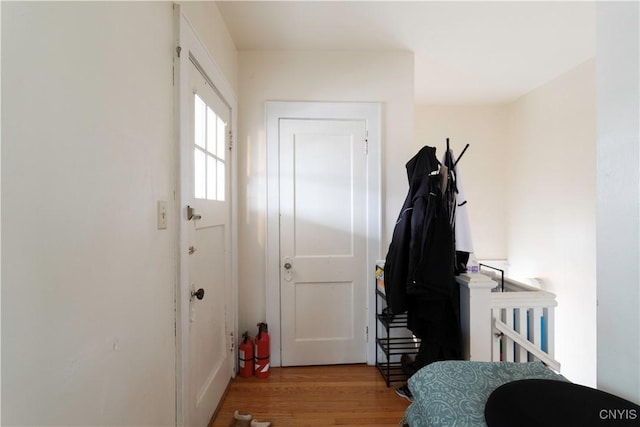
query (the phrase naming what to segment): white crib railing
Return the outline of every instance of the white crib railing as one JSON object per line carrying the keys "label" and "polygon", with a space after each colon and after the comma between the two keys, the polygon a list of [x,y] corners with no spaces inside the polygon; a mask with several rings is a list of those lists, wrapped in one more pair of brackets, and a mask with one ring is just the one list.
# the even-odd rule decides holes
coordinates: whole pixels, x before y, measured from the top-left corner
{"label": "white crib railing", "polygon": [[523,362],[540,360],[556,371],[560,371],[560,363],[554,359],[554,309],[557,305],[554,294],[505,278],[504,292],[499,292],[499,283],[482,274],[462,274],[457,279],[460,289],[461,322],[463,339],[463,354],[467,360],[484,361],[504,361]]}

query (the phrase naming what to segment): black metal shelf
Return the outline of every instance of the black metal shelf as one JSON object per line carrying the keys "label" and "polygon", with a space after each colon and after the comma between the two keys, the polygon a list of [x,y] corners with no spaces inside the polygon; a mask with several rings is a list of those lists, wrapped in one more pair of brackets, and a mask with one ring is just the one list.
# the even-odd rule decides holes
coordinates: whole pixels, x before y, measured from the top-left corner
{"label": "black metal shelf", "polygon": [[377,319],[387,328],[407,328],[407,315],[406,313],[399,315],[391,315],[385,314],[379,313],[381,314],[377,314]]}
{"label": "black metal shelf", "polygon": [[[401,333],[402,329],[406,330],[407,324],[407,314],[391,315],[386,313],[384,309],[386,306],[386,296],[377,283],[378,279],[376,278],[375,288],[376,292],[376,343],[380,351],[376,351],[376,366],[384,379],[388,388],[392,382],[403,382],[407,380],[407,376],[403,371],[400,359],[401,355],[406,354],[412,355],[417,353],[420,341],[412,336],[392,337],[390,331],[395,330]],[[381,355],[386,360],[380,360]]]}
{"label": "black metal shelf", "polygon": [[377,343],[379,347],[385,354],[388,358],[393,355],[412,354],[417,353],[420,342],[419,340],[415,340],[411,337],[399,337],[395,338],[383,337],[381,338],[377,338]]}
{"label": "black metal shelf", "polygon": [[384,362],[380,362],[375,365],[385,380],[388,387],[391,382],[403,382],[407,380],[407,375],[403,371],[400,363],[398,362],[388,363]]}

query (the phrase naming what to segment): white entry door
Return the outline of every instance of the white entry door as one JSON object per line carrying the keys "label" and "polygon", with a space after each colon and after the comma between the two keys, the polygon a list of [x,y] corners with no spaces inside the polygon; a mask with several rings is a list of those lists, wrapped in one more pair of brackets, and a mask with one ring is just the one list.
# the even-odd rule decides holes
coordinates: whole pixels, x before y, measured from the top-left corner
{"label": "white entry door", "polygon": [[362,120],[298,119],[281,119],[279,140],[280,152],[280,171],[281,339],[283,366],[361,363],[366,361],[366,347],[367,267],[366,122]]}
{"label": "white entry door", "polygon": [[189,362],[188,385],[189,391],[188,426],[207,426],[232,375],[228,337],[231,330],[231,320],[227,315],[231,300],[230,180],[229,142],[230,110],[198,69],[191,63],[189,72],[192,133],[188,148],[182,152],[191,157],[190,179],[192,183],[187,214],[183,220],[188,221],[188,266],[190,291],[189,314]]}

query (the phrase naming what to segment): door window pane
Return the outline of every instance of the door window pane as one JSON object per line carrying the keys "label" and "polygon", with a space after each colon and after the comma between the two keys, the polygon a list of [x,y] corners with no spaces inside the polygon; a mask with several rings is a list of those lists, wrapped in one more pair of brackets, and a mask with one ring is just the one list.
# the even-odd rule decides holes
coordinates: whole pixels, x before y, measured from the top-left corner
{"label": "door window pane", "polygon": [[227,124],[195,93],[194,101],[194,198],[224,201],[226,188],[225,183],[225,177],[226,167],[225,163],[226,129]]}
{"label": "door window pane", "polygon": [[194,115],[195,119],[194,122],[194,134],[195,144],[200,147],[205,148],[206,123],[205,120],[206,105],[202,99],[196,94],[195,96]]}
{"label": "door window pane", "polygon": [[225,199],[225,165],[223,161],[217,160],[217,200],[224,201]]}
{"label": "door window pane", "polygon": [[207,107],[207,151],[213,154],[216,154],[216,146],[217,148],[216,139],[216,127],[217,117],[215,113],[211,108]]}
{"label": "door window pane", "polygon": [[194,161],[194,176],[195,180],[194,185],[194,193],[195,198],[204,199],[205,197],[206,168],[205,159],[205,153],[202,151],[196,148],[194,154],[195,152]]}
{"label": "door window pane", "polygon": [[216,180],[217,177],[216,172],[216,159],[212,156],[207,156],[207,199],[212,200],[219,200],[216,196],[216,189],[217,191]]}
{"label": "door window pane", "polygon": [[217,119],[217,149],[216,154],[221,160],[225,160],[225,143],[226,125],[219,116]]}

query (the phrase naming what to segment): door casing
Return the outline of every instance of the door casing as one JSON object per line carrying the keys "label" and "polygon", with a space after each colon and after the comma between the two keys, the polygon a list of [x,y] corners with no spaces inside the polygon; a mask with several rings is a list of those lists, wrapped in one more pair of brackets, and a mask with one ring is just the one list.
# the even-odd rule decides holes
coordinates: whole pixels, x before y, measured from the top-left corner
{"label": "door casing", "polygon": [[367,345],[367,363],[371,365],[375,364],[375,320],[374,270],[376,260],[380,258],[381,243],[381,105],[377,103],[319,102],[300,102],[270,101],[265,103],[266,117],[267,172],[267,210],[266,257],[266,318],[269,328],[271,343],[271,366],[281,366],[280,288],[280,210],[279,181],[279,119],[342,119],[365,120],[367,124],[367,139],[368,143],[366,164],[367,182],[367,255],[367,285],[370,285],[371,292],[367,292],[367,322],[369,334]]}

